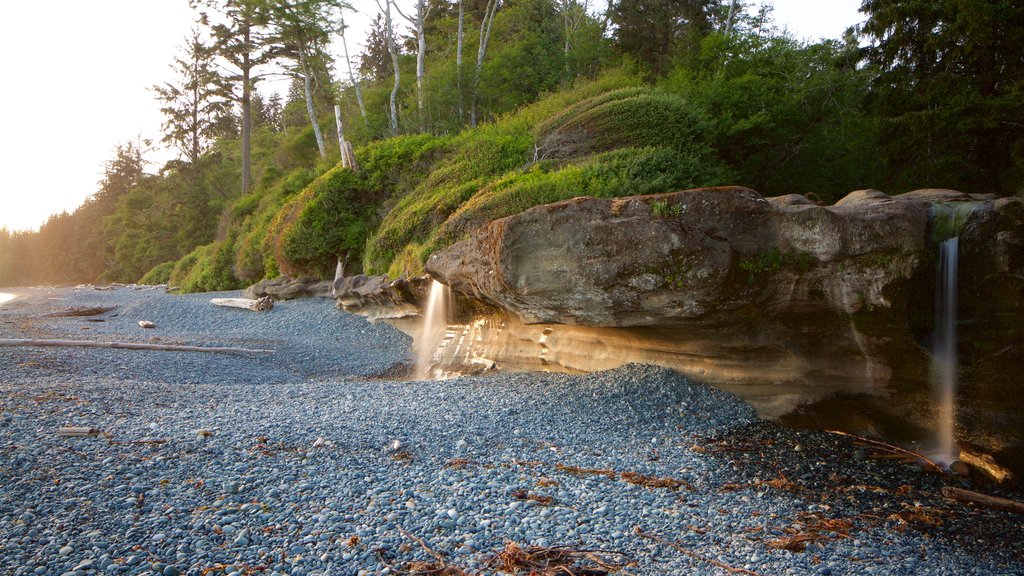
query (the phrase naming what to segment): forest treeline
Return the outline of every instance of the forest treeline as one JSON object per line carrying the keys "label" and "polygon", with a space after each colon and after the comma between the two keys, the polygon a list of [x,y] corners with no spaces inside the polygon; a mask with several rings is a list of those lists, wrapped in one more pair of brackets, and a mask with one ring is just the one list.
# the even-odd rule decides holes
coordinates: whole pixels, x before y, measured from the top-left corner
{"label": "forest treeline", "polygon": [[[576,0],[376,0],[371,23],[367,38],[346,37],[353,7],[342,0],[191,0],[197,21],[171,65],[172,78],[152,91],[165,117],[163,143],[179,152],[177,159],[156,168],[137,143],[125,143],[114,150],[95,193],[74,212],[54,215],[36,231],[0,231],[0,285],[106,282],[170,283],[188,291],[232,289],[278,274],[331,276],[339,259],[352,272],[415,274],[430,254],[462,238],[477,225],[539,204],[582,195],[613,197],[719,184],[741,184],[769,195],[797,193],[828,203],[855,189],[871,187],[894,193],[927,186],[1008,195],[1024,194],[1024,4],[1019,0],[863,0],[864,25],[834,39],[797,40],[773,23],[770,9],[737,0],[616,0],[598,5]],[[283,74],[291,78],[291,90],[284,96],[260,92],[266,77]],[[354,150],[354,166],[342,152],[346,140]],[[336,62],[331,55],[332,42],[346,54]]]}

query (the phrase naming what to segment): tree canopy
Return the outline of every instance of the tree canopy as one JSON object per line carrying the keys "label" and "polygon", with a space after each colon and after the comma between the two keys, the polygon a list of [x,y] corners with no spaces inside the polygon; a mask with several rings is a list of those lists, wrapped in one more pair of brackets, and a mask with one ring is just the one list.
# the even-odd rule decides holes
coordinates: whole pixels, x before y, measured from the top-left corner
{"label": "tree canopy", "polygon": [[[330,275],[338,258],[349,260],[349,269],[397,275],[417,273],[427,257],[487,221],[534,205],[583,194],[611,197],[717,184],[745,184],[767,195],[797,193],[828,203],[857,188],[878,188],[896,193],[929,186],[999,194],[1024,194],[1024,5],[1018,0],[863,0],[864,26],[840,37],[808,43],[773,27],[769,6],[756,10],[739,0],[536,0],[379,0],[367,38],[345,37],[344,51],[336,49],[350,5],[339,0],[191,0],[197,24],[154,93],[165,118],[162,141],[180,157],[159,167],[147,163],[144,142],[124,144],[113,151],[94,194],[74,212],[53,215],[37,232],[0,230],[0,285],[121,281],[169,282],[186,290],[230,289],[276,274]],[[262,93],[261,78],[284,74],[293,80],[286,94]],[[341,130],[355,151],[359,171],[340,164]]]}

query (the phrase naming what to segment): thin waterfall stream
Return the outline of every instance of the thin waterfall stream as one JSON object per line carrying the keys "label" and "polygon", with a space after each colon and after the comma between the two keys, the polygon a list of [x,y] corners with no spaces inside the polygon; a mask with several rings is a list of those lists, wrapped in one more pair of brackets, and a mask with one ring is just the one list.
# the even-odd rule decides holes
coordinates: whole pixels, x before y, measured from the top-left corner
{"label": "thin waterfall stream", "polygon": [[959,366],[957,324],[958,318],[958,287],[960,236],[961,230],[970,215],[979,205],[973,201],[933,205],[934,238],[938,243],[938,262],[936,270],[935,307],[935,326],[933,336],[931,367],[931,378],[936,400],[937,413],[933,451],[931,455],[936,462],[948,466],[959,458],[959,452],[956,441],[956,391],[958,384]]}
{"label": "thin waterfall stream", "polygon": [[418,380],[433,379],[432,370],[434,363],[434,355],[440,344],[444,341],[447,330],[451,305],[451,291],[449,287],[435,280],[431,284],[426,307],[420,332],[415,344],[416,350],[415,376]]}
{"label": "thin waterfall stream", "polygon": [[955,442],[955,393],[958,377],[957,330],[957,291],[959,244],[959,235],[940,242],[936,289],[936,329],[933,353],[933,380],[937,390],[938,418],[935,461],[948,465],[957,459],[958,453]]}

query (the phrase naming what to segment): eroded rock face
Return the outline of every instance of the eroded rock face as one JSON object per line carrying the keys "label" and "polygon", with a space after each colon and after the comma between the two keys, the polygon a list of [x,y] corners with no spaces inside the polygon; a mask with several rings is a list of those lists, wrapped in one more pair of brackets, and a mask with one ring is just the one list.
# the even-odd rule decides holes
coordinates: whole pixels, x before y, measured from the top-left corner
{"label": "eroded rock face", "polygon": [[371,321],[402,319],[412,317],[418,317],[424,305],[431,280],[428,276],[419,276],[407,279],[390,280],[386,275],[373,276],[357,275],[337,279],[334,284],[334,291],[338,305],[348,312],[365,316]]}
{"label": "eroded rock face", "polygon": [[[463,318],[451,319],[450,338],[434,355],[442,370],[509,369],[580,371],[603,369],[638,361],[661,365],[740,394],[764,416],[779,417],[797,407],[843,394],[877,399],[871,410],[888,411],[886,425],[865,416],[862,432],[893,436],[883,427],[895,422],[917,434],[925,434],[936,419],[929,381],[938,238],[943,232],[937,215],[957,206],[960,241],[960,437],[994,450],[1024,450],[1024,396],[1015,375],[1024,365],[1024,198],[999,198],[928,189],[893,197],[876,190],[855,191],[832,206],[820,206],[797,194],[766,199],[746,188],[728,187],[615,199],[582,198],[540,207],[487,224],[467,239],[433,256],[425,267],[431,276],[450,286],[462,302]],[[426,291],[425,282],[415,299],[395,296],[405,291],[382,279],[348,280],[338,299],[349,310],[380,318],[414,318]]]}
{"label": "eroded rock face", "polygon": [[932,255],[929,213],[934,203],[973,202],[978,204],[968,223],[979,229],[978,240],[999,245],[989,252],[1000,261],[988,263],[1012,275],[1017,244],[1021,241],[1019,215],[1024,199],[995,199],[944,190],[925,190],[893,197],[876,190],[855,191],[833,206],[819,206],[795,194],[767,200],[748,188],[728,187],[616,199],[581,198],[536,208],[486,225],[470,238],[434,255],[427,264],[427,272],[458,291],[518,315],[524,323],[556,323],[612,327],[657,326],[752,308],[796,310],[822,308],[845,314],[906,303],[914,286],[910,281]]}
{"label": "eroded rock face", "polygon": [[749,189],[730,187],[617,199],[580,198],[537,208],[488,224],[467,239],[430,258],[427,271],[456,291],[504,312],[461,327],[461,341],[440,357],[457,370],[459,364],[575,371],[605,368],[627,361],[653,362],[741,394],[765,415],[777,417],[796,406],[837,393],[899,395],[900,417],[926,430],[930,421],[929,349],[934,321],[936,205],[955,204],[965,216],[961,231],[962,422],[970,429],[965,435],[995,450],[1024,443],[1024,403],[1004,400],[1023,396],[1015,379],[992,374],[1024,366],[1024,198],[999,199],[944,190],[923,190],[893,197],[876,190],[855,191],[833,206],[820,206],[797,195],[766,199]]}
{"label": "eroded rock face", "polygon": [[312,278],[292,278],[283,276],[273,279],[262,280],[244,290],[244,296],[251,299],[258,299],[269,295],[275,300],[288,300],[317,297],[331,297],[332,281]]}

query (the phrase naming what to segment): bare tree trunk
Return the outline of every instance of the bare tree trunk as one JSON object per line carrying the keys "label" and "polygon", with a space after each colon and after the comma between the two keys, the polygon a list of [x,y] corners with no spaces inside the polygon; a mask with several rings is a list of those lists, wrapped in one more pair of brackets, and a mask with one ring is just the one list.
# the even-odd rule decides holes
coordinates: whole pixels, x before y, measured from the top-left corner
{"label": "bare tree trunk", "polygon": [[725,27],[725,35],[729,36],[731,32],[736,6],[736,0],[731,0],[729,7],[729,10]]}
{"label": "bare tree trunk", "polygon": [[313,100],[312,89],[312,75],[310,70],[306,63],[305,52],[304,47],[300,47],[299,53],[304,83],[304,88],[307,110],[313,129],[321,159],[326,158],[326,145],[318,121],[318,119]]}
{"label": "bare tree trunk", "polygon": [[464,96],[462,88],[462,60],[464,32],[464,8],[463,1],[459,0],[458,7],[458,24],[457,47],[456,59],[457,75],[458,109],[460,126],[464,119]]}
{"label": "bare tree trunk", "polygon": [[486,48],[490,35],[495,15],[499,7],[501,0],[488,0],[484,17],[481,23],[480,36],[475,72],[471,96],[470,125],[474,127],[477,125],[477,104],[479,93],[479,86],[483,62],[486,52]]}
{"label": "bare tree trunk", "polygon": [[611,13],[614,7],[615,0],[608,0],[604,14],[602,19],[601,28],[601,36],[604,37],[607,32],[608,25],[610,20]]}
{"label": "bare tree trunk", "polygon": [[[250,55],[247,50],[242,57],[242,97],[241,101],[242,115],[242,186],[243,194],[248,193],[251,183],[251,89],[251,70]],[[245,45],[248,46],[251,40],[248,22],[246,22],[243,34]]]}
{"label": "bare tree trunk", "polygon": [[392,0],[385,0],[385,4],[381,8],[380,0],[376,0],[379,7],[383,10],[385,17],[385,23],[387,34],[388,49],[392,60],[395,80],[390,96],[390,128],[392,135],[398,135],[397,93],[400,83],[400,75],[398,54],[396,42],[394,36],[391,13],[391,4]]}
{"label": "bare tree trunk", "polygon": [[417,0],[415,17],[410,17],[401,11],[397,3],[393,4],[398,13],[407,20],[415,27],[417,36],[417,66],[416,70],[417,86],[417,99],[418,111],[421,131],[425,129],[424,96],[425,54],[426,50],[425,29],[425,21],[431,9],[426,5],[426,0]]}
{"label": "bare tree trunk", "polygon": [[344,134],[343,129],[343,125],[341,115],[340,105],[334,104],[334,111],[336,122],[337,135],[342,166],[347,168],[348,166],[346,155]]}
{"label": "bare tree trunk", "polygon": [[562,0],[561,4],[564,27],[564,62],[563,85],[570,80],[570,74],[571,70],[569,57],[572,49],[572,37],[578,29],[588,10],[588,0],[584,0],[581,6],[576,0]]}
{"label": "bare tree trunk", "polygon": [[349,55],[347,48],[347,43],[344,31],[346,27],[342,18],[340,29],[340,33],[343,45],[344,54],[350,80],[353,85],[358,105],[362,117],[366,122],[366,112],[359,81],[356,78],[353,72]]}

